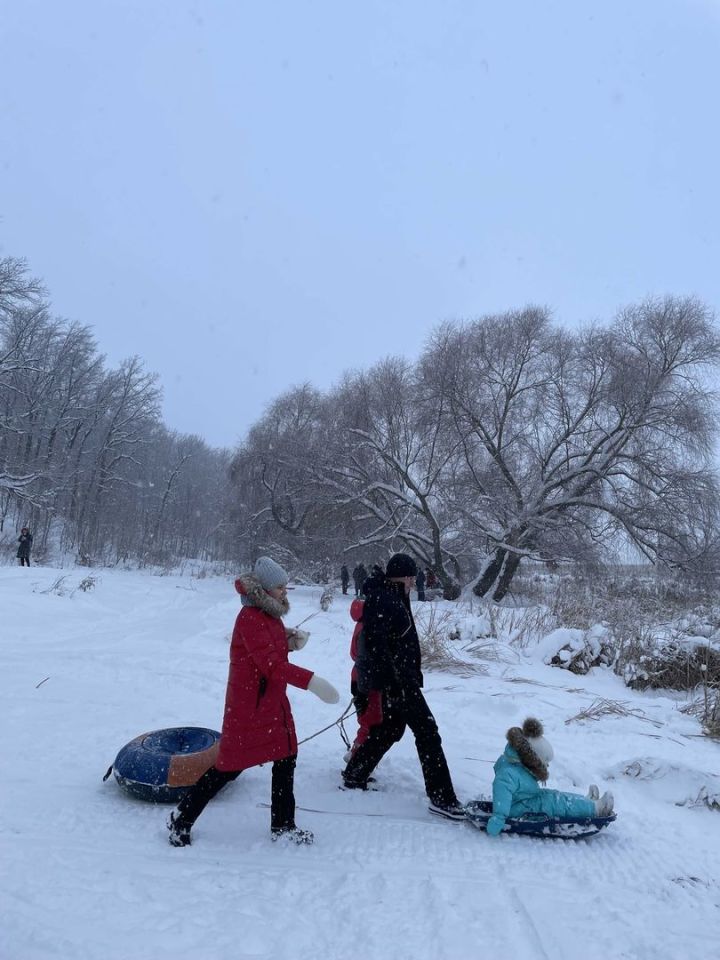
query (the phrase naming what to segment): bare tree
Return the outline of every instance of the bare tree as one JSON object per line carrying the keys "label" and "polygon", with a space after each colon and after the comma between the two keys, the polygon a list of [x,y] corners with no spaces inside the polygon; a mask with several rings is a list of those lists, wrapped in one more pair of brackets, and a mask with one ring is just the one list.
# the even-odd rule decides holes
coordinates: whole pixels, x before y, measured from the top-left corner
{"label": "bare tree", "polygon": [[474,588],[476,594],[503,598],[522,557],[566,559],[592,554],[626,538],[650,560],[689,566],[707,562],[711,556],[718,499],[717,482],[706,462],[714,426],[713,397],[704,378],[720,357],[720,344],[708,310],[694,299],[649,301],[623,311],[609,329],[570,334],[552,326],[547,312],[536,307],[463,325],[447,325],[438,332],[422,361],[426,381],[438,400],[447,400],[446,423],[462,444],[463,464],[457,475],[456,506],[486,548],[486,558]]}
{"label": "bare tree", "polygon": [[312,466],[326,455],[328,444],[334,443],[335,431],[329,405],[313,387],[305,384],[290,389],[276,400],[259,422],[254,425],[245,441],[233,458],[231,474],[236,492],[235,520],[250,558],[263,550],[271,550],[294,568],[308,571],[330,569],[345,542],[348,512],[317,488]]}
{"label": "bare tree", "polygon": [[444,441],[436,408],[423,402],[412,365],[400,359],[388,359],[366,373],[349,375],[326,398],[306,385],[287,392],[275,402],[260,423],[256,424],[234,461],[234,478],[243,491],[245,506],[246,535],[260,541],[274,538],[273,549],[291,551],[295,562],[318,563],[343,555],[365,558],[373,549],[378,560],[398,549],[410,550],[422,565],[431,564],[442,581],[446,597],[459,595],[460,566],[453,549],[462,541],[458,526],[445,508],[444,487],[446,467],[453,454]]}
{"label": "bare tree", "polygon": [[45,290],[40,281],[28,275],[28,269],[27,262],[21,258],[6,257],[0,259],[0,317],[9,315],[19,308],[37,304],[45,299]]}
{"label": "bare tree", "polygon": [[219,560],[231,555],[228,479],[229,452],[212,450],[198,438],[170,434],[159,420],[159,390],[154,376],[146,371],[137,357],[126,361],[116,370],[107,371],[89,328],[52,317],[40,283],[29,278],[23,260],[0,259],[0,531],[10,521],[32,524],[38,553],[46,548],[51,537],[55,546],[101,562],[147,557],[149,542],[154,556],[167,563],[185,555]]}
{"label": "bare tree", "polygon": [[457,446],[442,429],[441,408],[426,400],[412,364],[399,358],[389,358],[362,374],[347,377],[329,399],[334,410],[338,442],[325,446],[325,456],[311,465],[317,485],[338,502],[352,507],[357,539],[349,548],[382,545],[389,554],[398,549],[409,550],[423,566],[432,565],[442,583],[446,598],[459,596],[460,567],[456,551],[463,544],[455,520],[448,510],[446,495],[449,471]]}

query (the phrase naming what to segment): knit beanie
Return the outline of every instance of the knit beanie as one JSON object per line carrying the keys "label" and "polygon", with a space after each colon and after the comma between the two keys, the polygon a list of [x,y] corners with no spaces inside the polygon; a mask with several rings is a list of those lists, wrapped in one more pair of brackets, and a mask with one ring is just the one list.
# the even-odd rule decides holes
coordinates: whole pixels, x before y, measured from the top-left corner
{"label": "knit beanie", "polygon": [[523,725],[523,731],[531,748],[543,763],[548,766],[554,757],[554,752],[551,744],[543,735],[543,728],[539,721],[532,718],[527,718]]}
{"label": "knit beanie", "polygon": [[394,578],[415,577],[417,573],[417,565],[411,556],[403,553],[399,553],[392,556],[388,562],[386,569],[386,576],[389,578]]}
{"label": "knit beanie", "polygon": [[289,577],[286,571],[276,562],[271,558],[267,556],[259,557],[253,568],[253,574],[264,589],[269,590],[284,586],[288,583]]}

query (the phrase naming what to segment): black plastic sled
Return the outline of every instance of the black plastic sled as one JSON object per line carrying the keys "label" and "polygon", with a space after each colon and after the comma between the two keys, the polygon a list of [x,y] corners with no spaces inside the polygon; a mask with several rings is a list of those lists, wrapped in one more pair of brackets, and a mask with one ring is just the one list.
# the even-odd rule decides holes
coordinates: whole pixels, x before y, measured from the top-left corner
{"label": "black plastic sled", "polygon": [[[508,818],[502,832],[545,838],[570,839],[582,839],[594,836],[616,819],[616,813],[609,816],[585,818],[549,817],[544,814],[527,814],[519,818]],[[466,806],[466,816],[469,823],[481,830],[485,830],[492,813],[492,801],[483,799],[468,802]]]}

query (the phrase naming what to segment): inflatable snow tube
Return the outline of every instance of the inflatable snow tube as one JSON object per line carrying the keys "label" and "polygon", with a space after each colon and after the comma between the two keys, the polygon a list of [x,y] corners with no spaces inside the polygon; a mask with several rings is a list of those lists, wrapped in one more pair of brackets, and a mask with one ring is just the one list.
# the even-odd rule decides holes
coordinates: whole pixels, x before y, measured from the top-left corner
{"label": "inflatable snow tube", "polygon": [[176,803],[187,788],[195,784],[198,780],[215,762],[219,747],[220,733],[207,728],[193,727],[174,727],[155,731],[138,736],[120,750],[111,768],[119,785],[136,798],[156,803]]}
{"label": "inflatable snow tube", "polygon": [[[508,818],[502,832],[545,838],[572,839],[581,839],[593,836],[616,819],[616,814],[602,817],[582,818],[549,817],[544,814],[528,814],[519,818]],[[465,808],[468,821],[478,829],[485,830],[492,813],[492,800],[480,799],[468,803]]]}

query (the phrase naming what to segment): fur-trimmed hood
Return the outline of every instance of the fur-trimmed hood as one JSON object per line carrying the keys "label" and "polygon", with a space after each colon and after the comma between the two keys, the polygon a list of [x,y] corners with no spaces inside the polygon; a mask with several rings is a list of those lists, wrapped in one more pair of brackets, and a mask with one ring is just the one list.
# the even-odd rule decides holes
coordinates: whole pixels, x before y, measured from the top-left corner
{"label": "fur-trimmed hood", "polygon": [[544,782],[548,780],[548,769],[546,765],[533,749],[529,739],[543,737],[543,728],[541,723],[534,718],[527,718],[524,722],[522,727],[511,727],[507,732],[506,736],[508,743],[516,753],[520,761],[528,770],[536,780]]}
{"label": "fur-trimmed hood", "polygon": [[280,619],[289,612],[290,606],[287,598],[283,601],[274,598],[264,589],[257,578],[251,573],[246,573],[235,580],[235,588],[240,595],[242,605],[256,607],[274,618]]}

